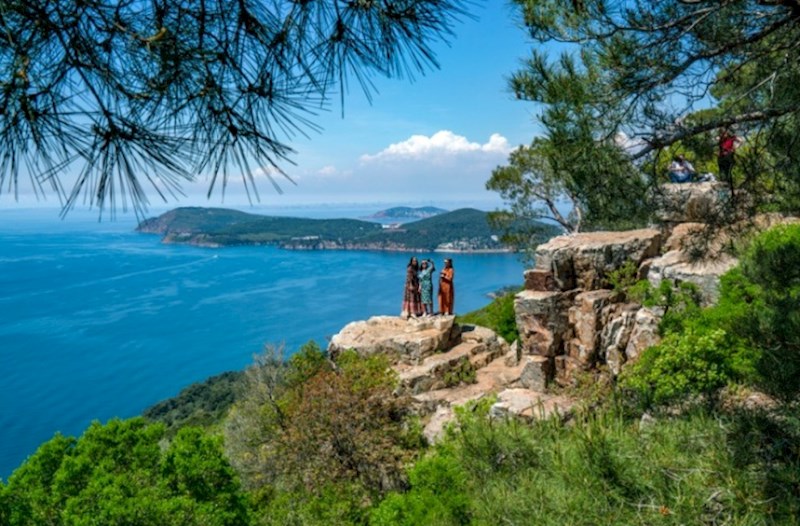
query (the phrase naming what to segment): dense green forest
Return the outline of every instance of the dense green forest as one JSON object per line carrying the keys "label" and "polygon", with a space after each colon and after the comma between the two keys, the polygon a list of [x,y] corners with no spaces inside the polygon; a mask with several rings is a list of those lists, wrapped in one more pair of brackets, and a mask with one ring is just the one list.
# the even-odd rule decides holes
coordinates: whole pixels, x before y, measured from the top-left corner
{"label": "dense green forest", "polygon": [[[377,223],[352,219],[317,219],[264,216],[224,209],[191,207],[177,209],[142,222],[137,229],[141,232],[162,234],[165,241],[219,246],[240,245],[275,244],[287,248],[311,249],[318,248],[345,248],[431,250],[441,247],[456,250],[498,250],[503,248],[487,221],[487,212],[466,208],[440,214],[392,228],[384,228]],[[560,233],[560,229],[552,225],[537,222],[534,226],[538,241],[542,241]]]}
{"label": "dense green forest", "polygon": [[[797,397],[800,392],[800,318],[795,304],[800,293],[800,226],[782,226],[760,234],[740,251],[741,264],[723,276],[719,304],[701,309],[679,288],[669,295],[642,282],[627,284],[622,293],[671,306],[662,324],[663,342],[647,350],[616,384],[590,382],[571,389],[585,401],[573,414],[532,422],[491,417],[490,399],[462,408],[440,443],[428,445],[406,400],[395,393],[397,379],[382,355],[364,358],[345,352],[334,363],[312,342],[285,360],[281,349],[269,349],[241,376],[225,376],[185,391],[177,399],[150,409],[147,418],[95,423],[78,438],[57,436],[45,443],[0,486],[0,524],[284,525],[374,524],[378,525],[603,524],[796,524],[800,519],[800,427]],[[499,330],[507,330],[511,319],[505,295],[480,312],[469,314]]]}
{"label": "dense green forest", "polygon": [[[487,213],[469,207],[444,213],[391,228],[385,228],[378,223],[353,219],[312,219],[291,217],[264,216],[217,208],[178,208],[154,218],[143,221],[136,230],[143,232],[162,234],[166,242],[221,246],[273,244],[286,248],[306,249],[327,248],[353,248],[407,250],[432,250],[443,247],[454,250],[500,250],[504,248],[487,221]],[[536,227],[539,242],[560,233],[560,228],[539,222]]]}

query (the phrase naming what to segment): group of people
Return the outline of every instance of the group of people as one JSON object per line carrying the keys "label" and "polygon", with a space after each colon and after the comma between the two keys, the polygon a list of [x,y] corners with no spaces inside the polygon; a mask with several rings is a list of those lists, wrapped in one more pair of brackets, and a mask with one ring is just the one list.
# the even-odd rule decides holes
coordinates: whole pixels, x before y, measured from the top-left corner
{"label": "group of people", "polygon": [[[401,317],[417,317],[425,315],[430,316],[435,314],[433,306],[433,274],[436,270],[433,260],[425,259],[418,263],[417,257],[412,257],[407,267]],[[452,259],[446,258],[444,262],[444,267],[439,275],[438,300],[439,314],[450,315],[454,314],[454,286],[453,282],[454,274]]]}
{"label": "group of people", "polygon": [[[718,152],[717,159],[720,179],[727,182],[731,181],[734,158],[736,148],[740,145],[741,139],[734,134],[730,129],[725,129],[720,132],[718,139]],[[715,181],[713,174],[708,173],[699,175],[692,164],[681,153],[674,156],[672,161],[668,168],[669,179],[673,183],[702,182]]]}

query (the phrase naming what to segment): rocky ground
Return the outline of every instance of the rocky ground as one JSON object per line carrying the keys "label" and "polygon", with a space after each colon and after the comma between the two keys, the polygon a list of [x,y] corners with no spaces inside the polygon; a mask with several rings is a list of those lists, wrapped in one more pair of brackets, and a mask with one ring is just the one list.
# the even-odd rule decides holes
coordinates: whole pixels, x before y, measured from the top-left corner
{"label": "rocky ground", "polygon": [[454,407],[489,396],[497,396],[491,411],[497,415],[506,415],[527,418],[538,418],[569,411],[574,402],[567,397],[546,392],[547,371],[544,367],[548,360],[537,356],[519,356],[516,345],[510,345],[491,330],[483,327],[456,324],[453,316],[440,316],[406,319],[398,317],[380,316],[349,324],[331,340],[328,350],[333,357],[345,350],[352,349],[365,356],[381,352],[390,358],[400,380],[399,393],[409,395],[415,410],[423,419],[424,433],[429,440],[434,441],[454,418]]}

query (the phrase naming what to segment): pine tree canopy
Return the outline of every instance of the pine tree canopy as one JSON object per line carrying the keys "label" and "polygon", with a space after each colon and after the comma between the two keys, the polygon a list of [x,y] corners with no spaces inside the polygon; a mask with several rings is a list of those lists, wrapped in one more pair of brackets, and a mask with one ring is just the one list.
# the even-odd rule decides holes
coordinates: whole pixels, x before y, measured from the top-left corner
{"label": "pine tree canopy", "polygon": [[[437,65],[431,46],[434,41],[450,38],[452,25],[467,12],[465,0],[0,0],[0,191],[17,193],[19,178],[29,176],[36,192],[56,192],[68,209],[82,196],[91,205],[132,205],[139,212],[152,192],[164,199],[181,194],[181,184],[203,172],[211,174],[209,193],[220,187],[223,192],[230,176],[240,174],[250,197],[257,197],[253,174],[261,167],[278,174],[293,152],[290,138],[315,129],[314,112],[327,107],[338,91],[339,97],[353,80],[370,96],[374,75],[408,77]],[[65,182],[69,172],[78,172],[75,184]]]}

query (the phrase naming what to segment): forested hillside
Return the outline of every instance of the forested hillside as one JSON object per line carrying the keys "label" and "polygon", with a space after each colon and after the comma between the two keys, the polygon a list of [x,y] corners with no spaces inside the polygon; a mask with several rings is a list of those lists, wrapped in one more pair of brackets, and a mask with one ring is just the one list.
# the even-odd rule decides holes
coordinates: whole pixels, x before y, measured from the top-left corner
{"label": "forested hillside", "polygon": [[[141,222],[136,231],[163,235],[164,242],[217,246],[273,244],[290,249],[352,249],[397,250],[502,250],[506,248],[497,238],[487,222],[487,213],[473,209],[462,209],[437,215],[391,228],[384,228],[379,223],[350,219],[313,219],[255,215],[232,210],[209,208],[180,208]],[[538,239],[542,241],[560,232],[555,226],[537,222]]]}

